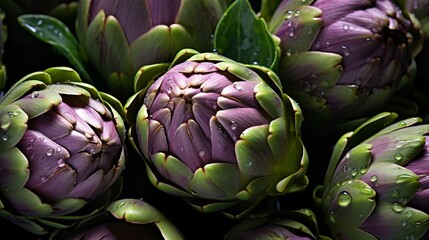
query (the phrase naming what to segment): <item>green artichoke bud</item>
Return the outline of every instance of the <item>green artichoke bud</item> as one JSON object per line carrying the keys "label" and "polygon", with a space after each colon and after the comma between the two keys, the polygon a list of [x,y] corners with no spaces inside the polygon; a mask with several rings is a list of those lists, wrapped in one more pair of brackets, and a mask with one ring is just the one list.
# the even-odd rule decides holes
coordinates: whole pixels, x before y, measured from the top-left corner
{"label": "green artichoke bud", "polygon": [[281,91],[280,83],[277,76],[268,68],[252,65],[245,65],[212,53],[198,53],[189,49],[181,51],[166,72],[167,66],[163,64],[143,67],[136,77],[136,94],[129,99],[125,106],[128,121],[131,125],[129,133],[130,140],[146,161],[149,178],[156,187],[165,192],[183,197],[198,210],[204,212],[222,211],[232,218],[239,218],[266,196],[282,194],[303,190],[309,184],[306,175],[308,164],[308,157],[300,136],[300,128],[303,117],[297,104]]}
{"label": "green artichoke bud", "polygon": [[423,31],[425,35],[425,39],[429,37],[429,1],[425,0],[407,0],[406,2],[406,6],[409,11],[410,12],[416,16],[422,26]]}
{"label": "green artichoke bud", "polygon": [[397,118],[397,114],[385,112],[377,115],[365,122],[354,131],[345,134],[339,140],[335,146],[324,181],[324,185],[316,188],[314,192],[315,201],[323,214],[324,221],[335,239],[369,239],[389,240],[394,239],[428,239],[429,219],[428,195],[429,157],[429,124],[421,124],[421,119],[417,117],[391,123]]}
{"label": "green artichoke bud", "polygon": [[180,240],[184,239],[182,234],[173,223],[158,210],[148,203],[138,199],[127,198],[114,201],[106,207],[105,212],[100,213],[90,218],[82,220],[79,224],[72,228],[52,233],[51,240],[62,239],[70,240],[75,239],[88,240],[97,239],[117,239],[140,240],[140,239],[153,240],[163,239],[168,240]]}
{"label": "green artichoke bud", "polygon": [[261,15],[267,19],[270,31],[279,37],[282,56],[280,61],[279,76],[284,86],[288,86],[283,90],[299,103],[308,121],[317,125],[338,127],[333,125],[344,124],[376,114],[386,105],[393,95],[409,83],[414,76],[414,58],[421,49],[422,41],[421,32],[416,22],[403,12],[397,3],[392,0],[351,1],[339,0],[284,0],[282,1],[263,1]]}
{"label": "green artichoke bud", "polygon": [[331,238],[320,235],[319,233],[316,216],[310,209],[300,209],[296,210],[284,210],[261,213],[255,213],[250,215],[242,220],[229,231],[224,238],[224,240],[236,240],[259,239],[271,240],[280,239],[320,240],[327,240]]}
{"label": "green artichoke bud", "polygon": [[210,1],[192,0],[158,1],[138,0],[104,1],[96,0],[84,0],[79,2],[77,29],[77,36],[88,56],[90,61],[102,76],[107,85],[108,91],[125,100],[133,94],[133,82],[134,76],[139,68],[144,65],[167,62],[171,62],[179,50],[188,47],[203,51],[212,51],[211,39],[218,21],[227,7],[227,0],[214,0]]}
{"label": "green artichoke bud", "polygon": [[72,69],[64,67],[56,67],[27,75],[10,88],[0,102],[0,215],[30,232],[37,234],[46,234],[50,228],[65,228],[73,224],[73,220],[88,217],[117,197],[121,188],[121,174],[124,168],[126,152],[125,144],[125,128],[120,112],[111,106],[118,106],[118,100],[106,94],[97,91],[93,86],[81,82],[77,73]]}

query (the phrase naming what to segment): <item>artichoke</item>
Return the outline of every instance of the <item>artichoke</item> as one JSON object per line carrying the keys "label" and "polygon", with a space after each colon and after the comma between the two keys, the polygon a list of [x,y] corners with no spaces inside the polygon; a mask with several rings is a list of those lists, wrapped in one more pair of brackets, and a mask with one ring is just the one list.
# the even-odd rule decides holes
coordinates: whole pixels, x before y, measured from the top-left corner
{"label": "artichoke", "polygon": [[164,216],[161,212],[145,201],[137,199],[125,198],[113,202],[106,207],[105,212],[100,213],[90,218],[85,219],[73,228],[55,232],[51,236],[51,240],[62,239],[70,240],[75,239],[87,240],[98,239],[120,239],[137,240],[141,239],[154,240],[162,239],[169,240],[180,240],[184,239],[183,235],[171,221]]}
{"label": "artichoke", "polygon": [[71,226],[75,220],[90,216],[117,197],[121,188],[121,174],[124,168],[126,154],[125,141],[125,129],[119,101],[108,95],[97,91],[93,86],[81,82],[77,72],[67,67],[54,67],[46,70],[32,73],[21,79],[9,89],[0,101],[0,216],[35,234],[45,234],[52,228],[65,228]]}
{"label": "artichoke", "polygon": [[241,221],[230,229],[224,238],[224,240],[231,240],[264,239],[268,240],[283,239],[319,240],[329,240],[330,238],[319,234],[316,216],[310,209],[300,209],[296,210],[275,210],[262,213],[253,213]]}
{"label": "artichoke", "polygon": [[144,65],[167,62],[171,62],[178,51],[186,47],[194,48],[200,51],[212,51],[211,39],[217,23],[227,6],[227,0],[204,1],[198,0],[153,1],[141,0],[124,0],[118,1],[84,0],[79,2],[77,25],[77,36],[90,61],[101,75],[108,90],[121,100],[129,98],[133,93],[133,82],[134,76],[139,68]]}
{"label": "artichoke", "polygon": [[303,190],[308,184],[306,173],[308,165],[308,157],[300,136],[300,128],[303,117],[297,104],[281,91],[280,83],[276,75],[267,68],[254,65],[244,65],[214,53],[199,53],[190,49],[183,49],[169,67],[164,64],[157,64],[143,67],[136,76],[135,84],[137,92],[125,103],[126,118],[131,126],[128,135],[133,146],[145,160],[149,177],[152,183],[162,191],[182,197],[198,210],[202,212],[222,211],[231,218],[240,218],[266,196],[282,194]]}
{"label": "artichoke", "polygon": [[268,27],[271,32],[281,39],[280,45],[282,53],[279,69],[279,76],[287,93],[299,103],[309,123],[305,126],[321,126],[338,130],[340,125],[351,130],[369,116],[377,113],[383,109],[394,94],[406,87],[413,79],[415,72],[414,58],[421,49],[422,38],[418,22],[400,9],[399,5],[393,0],[348,1],[344,0],[279,0],[277,1],[263,1],[260,15],[267,20]]}
{"label": "artichoke", "polygon": [[3,90],[5,89],[6,83],[6,68],[3,62],[4,43],[5,43],[7,37],[7,33],[6,26],[4,26],[3,19],[4,19],[4,15],[1,11],[1,8],[0,11],[0,99],[3,94]]}
{"label": "artichoke", "polygon": [[406,1],[406,6],[407,10],[416,16],[422,26],[422,27],[426,40],[429,36],[429,1],[425,0],[410,0]]}
{"label": "artichoke", "polygon": [[427,232],[429,228],[428,186],[427,181],[429,174],[429,124],[422,124],[421,119],[417,117],[404,119],[393,123],[397,117],[397,113],[383,112],[366,121],[354,131],[344,134],[338,141],[333,151],[323,186],[317,187],[314,191],[315,202],[320,208],[324,221],[335,239],[368,239],[390,240],[395,239],[428,239],[429,235]]}

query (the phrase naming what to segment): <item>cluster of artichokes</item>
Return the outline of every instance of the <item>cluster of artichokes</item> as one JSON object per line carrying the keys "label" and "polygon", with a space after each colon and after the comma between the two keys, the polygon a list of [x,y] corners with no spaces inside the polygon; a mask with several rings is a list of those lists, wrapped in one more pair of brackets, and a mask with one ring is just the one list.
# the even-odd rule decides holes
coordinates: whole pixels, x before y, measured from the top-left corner
{"label": "cluster of artichokes", "polygon": [[428,177],[429,172],[429,96],[425,65],[429,56],[427,48],[429,3],[423,0],[168,0],[81,0],[47,1],[23,0],[1,0],[0,8],[0,221],[7,229],[5,235],[18,239],[229,239],[307,239],[316,240],[429,239]]}

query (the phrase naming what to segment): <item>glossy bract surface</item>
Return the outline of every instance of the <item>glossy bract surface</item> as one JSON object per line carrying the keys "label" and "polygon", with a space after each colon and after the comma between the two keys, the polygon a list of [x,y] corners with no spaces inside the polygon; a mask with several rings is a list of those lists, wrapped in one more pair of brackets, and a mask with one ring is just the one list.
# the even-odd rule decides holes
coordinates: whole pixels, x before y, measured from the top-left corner
{"label": "glossy bract surface", "polygon": [[[415,66],[414,59],[420,50],[422,37],[418,22],[404,11],[396,1],[389,0],[359,1],[345,2],[341,0],[322,0],[308,1],[282,0],[271,14],[266,14],[271,32],[280,37],[282,53],[280,68],[280,78],[284,84],[286,93],[299,102],[309,121],[319,124],[330,125],[343,123],[378,113],[392,99],[393,95],[410,83],[415,76]],[[266,1],[267,6],[272,2]]]}
{"label": "glossy bract surface", "polygon": [[228,5],[225,0],[206,1],[194,0],[156,0],[115,0],[111,1],[89,0],[79,1],[77,25],[77,36],[90,61],[102,76],[108,90],[120,98],[125,100],[133,94],[132,87],[134,76],[139,68],[145,65],[158,63],[171,62],[179,50],[188,47],[203,51],[211,51],[211,40],[216,24]]}
{"label": "glossy bract surface", "polygon": [[428,196],[428,185],[427,181],[429,174],[428,142],[429,124],[420,124],[421,118],[411,118],[392,123],[396,119],[397,115],[393,113],[380,113],[364,123],[355,130],[344,135],[337,143],[334,149],[323,187],[317,188],[314,193],[316,201],[323,213],[324,222],[329,227],[334,239],[427,239],[427,232],[429,228],[429,209],[426,203]]}
{"label": "glossy bract surface", "polygon": [[[185,197],[202,211],[213,211],[223,209],[241,202],[254,205],[268,195],[273,195],[296,191],[305,188],[307,181],[305,174],[307,167],[307,155],[300,139],[299,132],[302,117],[299,107],[286,95],[281,92],[276,75],[267,68],[247,66],[218,55],[210,53],[193,54],[187,58],[181,55],[190,53],[185,50],[177,57],[187,59],[175,63],[144,90],[136,95],[142,94],[142,102],[135,120],[135,129],[131,128],[133,139],[138,149],[147,161],[149,175],[153,183],[161,190]],[[129,103],[135,102],[137,98],[131,98]]]}
{"label": "glossy bract surface", "polygon": [[76,72],[69,68],[58,67],[30,74],[19,81],[0,99],[0,170],[0,197],[1,202],[0,215],[32,232],[40,234],[46,233],[43,225],[61,228],[68,224],[55,224],[55,220],[72,214],[78,219],[78,211],[86,206],[89,202],[96,201],[103,204],[116,194],[110,191],[111,187],[118,182],[125,164],[125,128],[120,114],[105,100],[112,97],[105,95],[104,99],[97,90],[90,85],[81,82]]}

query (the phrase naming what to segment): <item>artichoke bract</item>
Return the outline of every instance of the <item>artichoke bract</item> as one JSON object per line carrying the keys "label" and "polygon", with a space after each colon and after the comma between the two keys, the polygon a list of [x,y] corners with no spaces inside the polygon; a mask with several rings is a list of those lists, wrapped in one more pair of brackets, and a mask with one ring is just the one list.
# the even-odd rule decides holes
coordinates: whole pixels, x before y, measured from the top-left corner
{"label": "artichoke bract", "polygon": [[303,117],[298,105],[290,98],[282,92],[278,78],[272,71],[264,67],[242,64],[213,53],[198,53],[189,49],[181,51],[168,69],[163,65],[144,66],[138,73],[135,82],[137,93],[131,97],[125,105],[127,120],[130,124],[129,137],[134,147],[145,159],[150,180],[156,187],[165,192],[183,197],[195,208],[203,212],[221,211],[233,218],[239,218],[266,196],[282,194],[303,190],[308,184],[306,173],[308,165],[308,157],[300,136],[300,128]]}
{"label": "artichoke bract", "polygon": [[4,18],[3,14],[0,13],[0,99],[1,97],[4,89],[6,85],[6,68],[4,64],[3,65],[3,60],[4,44],[7,37],[7,33],[6,28],[3,23],[3,18]]}
{"label": "artichoke bract", "polygon": [[331,126],[335,124],[343,124],[375,114],[382,110],[395,93],[404,88],[412,81],[415,73],[415,66],[414,59],[421,49],[422,37],[418,22],[403,11],[395,1],[388,0],[355,1],[339,0],[284,0],[278,1],[278,6],[273,6],[273,2],[265,0],[261,11],[262,16],[267,19],[270,31],[281,39],[280,45],[282,53],[279,70],[279,76],[285,88],[285,92],[299,103],[309,122],[326,126]]}
{"label": "artichoke bract", "polygon": [[128,198],[117,200],[109,204],[105,209],[105,211],[94,216],[83,220],[76,227],[56,232],[52,234],[50,239],[54,240],[59,239],[65,239],[69,240],[76,239],[86,240],[101,239],[117,239],[140,240],[140,239],[155,240],[161,239],[168,240],[184,240],[183,235],[172,222],[157,209],[143,200]]}
{"label": "artichoke bract", "polygon": [[223,239],[226,240],[237,240],[260,239],[271,240],[282,239],[317,240],[330,240],[330,238],[319,234],[316,216],[310,209],[298,209],[296,210],[275,210],[262,213],[255,213],[250,215],[234,226],[230,229]]}
{"label": "artichoke bract", "polygon": [[119,97],[120,100],[129,98],[133,93],[133,82],[134,76],[139,68],[144,65],[167,62],[171,62],[178,51],[187,47],[196,49],[200,51],[212,51],[211,39],[218,21],[227,7],[226,0],[203,1],[197,0],[159,0],[155,1],[143,0],[125,0],[117,1],[84,0],[79,2],[77,25],[77,36],[90,61],[101,75],[107,85],[108,91]]}
{"label": "artichoke bract", "polygon": [[77,72],[67,67],[54,67],[43,71],[31,73],[20,80],[9,89],[0,101],[0,215],[30,232],[37,234],[46,234],[49,228],[65,228],[73,224],[73,220],[90,216],[118,196],[121,187],[121,174],[124,168],[126,154],[125,141],[125,129],[122,117],[123,111],[117,107],[119,102],[114,97],[97,91],[93,86],[81,82]]}
{"label": "artichoke bract", "polygon": [[345,134],[338,141],[334,149],[325,178],[323,186],[317,187],[314,191],[315,202],[320,208],[324,221],[335,239],[375,239],[428,239],[429,220],[428,193],[429,160],[428,156],[429,150],[429,124],[421,124],[421,119],[417,117],[404,119],[393,123],[397,117],[397,113],[383,112],[366,121],[354,131]]}

